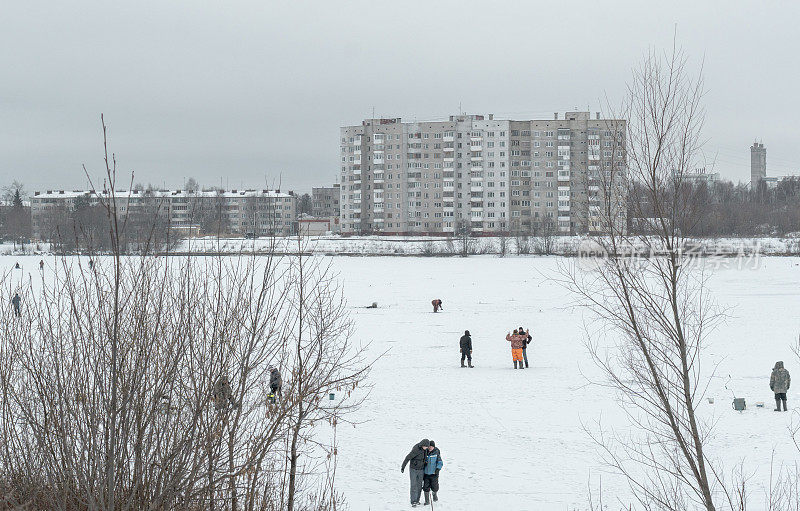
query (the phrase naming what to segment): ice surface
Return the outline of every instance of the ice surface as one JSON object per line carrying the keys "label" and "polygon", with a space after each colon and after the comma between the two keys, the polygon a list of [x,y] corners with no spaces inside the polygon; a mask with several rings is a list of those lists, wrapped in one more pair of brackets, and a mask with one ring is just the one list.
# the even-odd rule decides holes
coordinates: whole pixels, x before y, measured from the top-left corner
{"label": "ice surface", "polygon": [[[603,425],[624,432],[628,425],[613,393],[588,381],[599,376],[584,347],[584,311],[566,308],[571,296],[547,277],[555,273],[558,258],[501,258],[484,256],[464,259],[372,258],[333,258],[333,265],[341,274],[356,323],[358,339],[372,343],[371,353],[389,352],[374,365],[371,395],[358,417],[369,422],[354,428],[340,428],[338,483],[354,510],[392,510],[409,508],[408,473],[400,474],[400,463],[413,444],[424,438],[435,439],[445,463],[440,475],[440,509],[562,510],[587,508],[587,485],[602,482],[608,509],[621,509],[615,498],[628,502],[626,484],[603,468],[594,445],[581,428],[602,419]],[[708,371],[719,363],[707,395],[716,401],[702,406],[703,418],[717,421],[711,446],[712,456],[722,459],[727,474],[743,459],[755,485],[768,484],[770,460],[775,449],[775,468],[800,458],[787,429],[795,413],[776,413],[768,381],[775,360],[785,360],[790,371],[800,374],[800,364],[789,348],[800,332],[800,265],[798,258],[762,258],[758,270],[721,268],[709,284],[719,304],[730,308],[730,317],[713,335],[703,362]],[[505,333],[518,326],[530,327],[534,339],[528,350],[532,368],[514,371]],[[458,341],[465,328],[473,335],[475,369],[461,369]],[[724,385],[748,401],[748,410],[740,414],[731,409],[732,394]],[[444,311],[433,315],[430,302],[434,297],[443,299]],[[754,488],[753,510],[763,507],[762,495]],[[797,401],[790,388],[789,406],[797,411]],[[378,301],[379,309],[354,308]],[[766,408],[754,408],[755,401],[763,401]]]}
{"label": "ice surface", "polygon": [[[464,258],[350,257],[329,258],[334,268],[340,273],[356,326],[355,341],[372,343],[368,352],[375,357],[385,352],[371,372],[372,393],[355,418],[365,422],[356,428],[339,426],[337,483],[353,510],[396,510],[409,508],[408,473],[400,474],[400,464],[412,445],[424,438],[435,439],[443,457],[439,510],[586,510],[588,484],[596,489],[601,478],[608,510],[621,509],[616,498],[629,502],[626,484],[603,468],[594,445],[582,428],[598,421],[623,433],[629,427],[613,392],[589,382],[600,377],[584,346],[584,312],[566,307],[572,298],[552,280],[559,257],[498,258],[494,255]],[[775,360],[783,360],[797,381],[800,377],[800,363],[790,350],[800,331],[800,258],[768,257],[760,259],[758,269],[736,269],[735,265],[719,269],[708,283],[718,303],[729,308],[727,321],[713,334],[702,361],[707,369],[719,364],[707,395],[716,401],[701,408],[704,419],[717,422],[710,445],[711,455],[722,460],[727,474],[743,459],[755,486],[767,484],[773,450],[776,468],[800,458],[788,432],[792,417],[797,421],[798,400],[793,388],[789,393],[790,413],[773,413],[774,401],[767,382]],[[530,327],[534,339],[528,350],[531,369],[513,370],[506,332],[518,326]],[[1,256],[0,263],[20,281],[32,275],[37,282],[39,256]],[[475,369],[460,368],[458,342],[465,328],[473,335]],[[732,391],[747,400],[748,410],[740,414],[731,410]],[[763,494],[756,487],[750,509],[764,509]],[[445,311],[433,315],[430,303],[433,298],[442,298]],[[23,270],[10,270],[18,260]],[[766,408],[755,408],[756,401],[763,401]],[[363,308],[377,301],[378,309]]]}

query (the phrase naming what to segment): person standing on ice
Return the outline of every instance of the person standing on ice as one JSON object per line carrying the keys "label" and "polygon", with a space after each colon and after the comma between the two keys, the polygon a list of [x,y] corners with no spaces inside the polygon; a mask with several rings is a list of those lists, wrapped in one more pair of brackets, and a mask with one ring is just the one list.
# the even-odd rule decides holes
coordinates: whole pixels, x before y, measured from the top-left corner
{"label": "person standing on ice", "polygon": [[423,489],[425,500],[424,505],[430,505],[430,493],[432,490],[432,497],[434,502],[438,502],[439,480],[438,482],[439,472],[443,465],[440,451],[435,445],[435,441],[431,440],[426,457],[423,480]]}
{"label": "person standing on ice", "polygon": [[270,388],[272,395],[277,397],[279,400],[281,397],[282,379],[278,369],[273,366],[270,370]]}
{"label": "person standing on ice", "polygon": [[17,317],[21,317],[21,299],[17,292],[15,294],[11,301],[12,301],[12,305],[14,309],[14,312]]}
{"label": "person standing on ice", "polygon": [[770,389],[775,393],[776,409],[773,411],[781,411],[781,402],[783,405],[783,411],[787,411],[787,398],[786,394],[790,386],[790,382],[791,380],[789,372],[784,367],[784,363],[781,361],[777,361],[773,369],[770,380]]}
{"label": "person standing on ice", "polygon": [[42,260],[40,260],[39,267],[40,267],[40,271],[43,271],[44,269],[44,261]]}
{"label": "person standing on ice", "polygon": [[468,361],[468,367],[473,368],[473,366],[471,362],[472,344],[471,338],[469,330],[466,330],[464,335],[460,339],[461,363],[461,367],[467,367],[464,365],[465,357]]}
{"label": "person standing on ice", "polygon": [[524,328],[519,326],[518,330],[518,334],[525,337],[522,352],[524,363],[526,368],[530,367],[529,366],[526,350],[528,343],[529,345],[533,337],[529,334],[529,330],[522,329]]}
{"label": "person standing on ice", "polygon": [[517,364],[519,361],[519,368],[524,370],[523,359],[523,353],[522,353],[526,338],[524,334],[515,329],[512,335],[510,332],[506,337],[507,341],[511,342],[512,354],[512,359],[514,363],[514,368],[517,369]]}
{"label": "person standing on ice", "polygon": [[442,300],[440,299],[434,299],[433,301],[432,299],[433,311],[434,313],[438,312],[439,309],[443,310],[442,304]]}
{"label": "person standing on ice", "polygon": [[423,486],[424,472],[426,461],[426,457],[430,443],[428,439],[424,439],[414,445],[409,453],[405,458],[401,467],[401,473],[403,472],[407,464],[410,464],[410,496],[411,504],[414,508],[421,503],[419,502]]}

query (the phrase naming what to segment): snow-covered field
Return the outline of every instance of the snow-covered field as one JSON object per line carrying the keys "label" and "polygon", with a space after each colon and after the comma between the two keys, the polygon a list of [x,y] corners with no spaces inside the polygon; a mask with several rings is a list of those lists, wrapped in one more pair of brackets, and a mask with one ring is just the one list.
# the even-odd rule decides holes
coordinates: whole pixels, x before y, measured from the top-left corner
{"label": "snow-covered field", "polygon": [[[408,473],[400,474],[400,463],[413,444],[426,437],[436,441],[445,463],[440,475],[440,510],[560,510],[587,509],[587,484],[596,488],[601,479],[608,509],[620,509],[616,497],[628,502],[626,485],[603,470],[593,444],[581,427],[599,421],[622,432],[628,426],[612,392],[588,382],[599,374],[585,350],[582,311],[565,309],[569,294],[546,277],[556,271],[558,258],[501,258],[487,256],[464,259],[368,258],[334,258],[332,262],[343,278],[360,339],[372,342],[371,353],[389,352],[374,365],[372,394],[359,415],[366,423],[353,429],[340,428],[338,484],[354,510],[393,510],[409,508]],[[800,258],[762,258],[758,269],[720,268],[709,283],[720,305],[733,307],[726,323],[714,333],[703,363],[720,365],[707,395],[716,399],[702,408],[704,418],[717,421],[711,455],[721,458],[728,473],[743,459],[754,476],[750,483],[768,483],[770,460],[775,449],[775,466],[800,458],[787,430],[799,407],[796,395],[790,389],[789,405],[796,412],[776,414],[768,380],[775,360],[785,360],[788,369],[800,375],[800,363],[789,350],[800,332]],[[506,332],[519,325],[531,328],[535,339],[529,350],[531,369],[513,370]],[[475,369],[459,368],[458,339],[466,328],[473,334]],[[726,385],[748,401],[748,410],[742,413],[733,411]],[[429,301],[437,296],[444,301],[444,312],[433,315]],[[378,301],[379,309],[354,308]],[[752,509],[760,509],[763,502],[756,495]],[[756,401],[763,401],[766,408],[755,408]]]}
{"label": "snow-covered field", "polygon": [[[409,508],[408,473],[400,474],[400,464],[412,445],[424,438],[435,439],[444,459],[438,510],[586,510],[588,484],[596,489],[601,479],[608,510],[621,509],[617,499],[628,502],[626,484],[606,471],[582,425],[592,426],[598,420],[622,433],[629,428],[615,396],[606,389],[589,382],[600,375],[586,353],[583,311],[566,308],[571,296],[547,277],[555,275],[559,257],[499,258],[491,255],[467,258],[343,257],[328,258],[341,277],[356,327],[356,341],[370,343],[369,353],[378,359],[371,374],[372,392],[356,419],[364,422],[357,427],[339,427],[337,483],[353,510],[395,510]],[[775,469],[800,457],[788,434],[792,419],[800,421],[797,392],[789,391],[790,413],[775,413],[768,381],[775,360],[784,360],[789,371],[800,379],[800,361],[789,350],[800,334],[800,258],[764,256],[756,269],[726,265],[717,270],[709,284],[718,303],[730,308],[728,320],[714,333],[704,359],[705,368],[720,364],[708,393],[716,402],[702,405],[703,418],[717,423],[710,453],[723,461],[727,474],[742,460],[755,485],[767,484],[773,450]],[[514,371],[505,334],[518,325],[530,328],[535,339],[528,350],[532,368]],[[37,277],[39,256],[2,256],[0,262],[8,270],[18,260],[23,268],[12,272],[19,278]],[[458,339],[466,328],[473,334],[475,369],[460,369]],[[748,401],[749,409],[741,414],[731,409],[731,393],[726,386]],[[433,315],[430,300],[441,297],[445,311]],[[750,509],[762,509],[761,493],[756,493]],[[362,308],[377,301],[378,309]],[[756,401],[763,401],[766,408],[755,408]]]}

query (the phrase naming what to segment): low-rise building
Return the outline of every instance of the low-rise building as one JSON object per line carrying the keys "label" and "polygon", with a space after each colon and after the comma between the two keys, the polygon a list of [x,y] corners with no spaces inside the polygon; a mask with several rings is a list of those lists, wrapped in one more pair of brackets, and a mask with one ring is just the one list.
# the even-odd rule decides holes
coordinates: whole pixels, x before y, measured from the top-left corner
{"label": "low-rise building", "polygon": [[[278,190],[219,190],[197,191],[175,190],[121,190],[116,192],[116,207],[118,215],[140,219],[144,222],[160,221],[181,235],[207,234],[211,233],[258,236],[295,234],[297,227],[297,198],[292,192],[283,193]],[[53,231],[70,215],[82,208],[97,206],[109,198],[107,191],[83,190],[50,190],[43,192],[35,192],[31,200],[32,233],[35,239],[50,240],[57,234]]]}

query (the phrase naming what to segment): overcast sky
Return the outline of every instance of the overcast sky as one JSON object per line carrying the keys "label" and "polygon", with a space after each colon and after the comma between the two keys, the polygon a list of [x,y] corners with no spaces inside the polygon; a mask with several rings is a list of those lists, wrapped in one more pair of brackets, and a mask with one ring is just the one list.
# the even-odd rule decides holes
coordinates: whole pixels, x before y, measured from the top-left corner
{"label": "overcast sky", "polygon": [[441,119],[460,110],[517,119],[544,118],[575,108],[599,111],[606,96],[617,103],[632,69],[649,48],[670,48],[676,23],[679,42],[697,67],[704,60],[707,95],[706,152],[724,178],[749,181],[749,145],[758,137],[767,147],[768,176],[800,172],[798,140],[800,65],[800,2],[578,2],[426,1],[358,2],[330,1],[122,2],[25,2],[4,2],[0,8],[0,186],[20,179],[29,191],[53,188],[82,188],[86,184],[81,165],[97,176],[102,167],[101,111],[110,127],[110,142],[128,182],[131,170],[138,182],[180,187],[190,175],[202,184],[235,187],[275,186],[302,191],[333,182],[338,170],[338,129],[373,115],[408,119]]}

